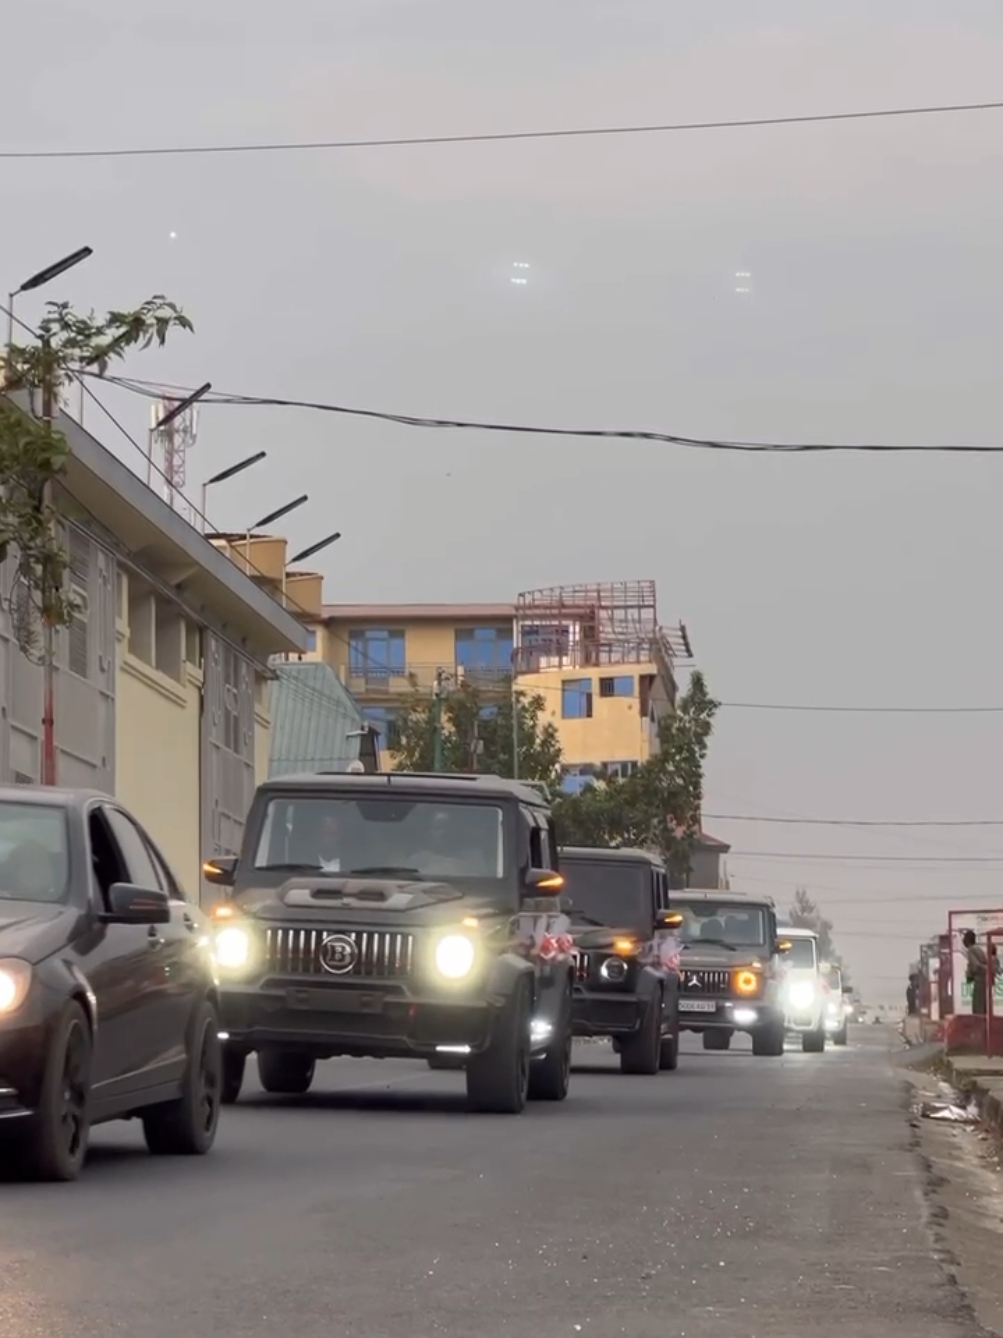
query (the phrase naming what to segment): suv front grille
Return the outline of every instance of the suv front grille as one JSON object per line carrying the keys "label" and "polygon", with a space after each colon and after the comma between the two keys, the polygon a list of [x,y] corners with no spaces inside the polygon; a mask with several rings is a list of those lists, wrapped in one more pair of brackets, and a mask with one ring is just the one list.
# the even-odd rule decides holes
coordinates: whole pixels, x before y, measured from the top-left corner
{"label": "suv front grille", "polygon": [[[387,931],[269,928],[265,936],[265,961],[267,973],[288,976],[313,976],[331,980],[369,978],[401,980],[412,976],[415,938],[409,933]],[[342,969],[333,971],[325,967],[322,950],[326,941],[332,938],[346,940],[354,946],[354,961],[349,948]]]}
{"label": "suv front grille", "polygon": [[576,980],[580,982],[587,980],[590,972],[590,953],[577,950],[572,951],[572,959],[574,966]]}
{"label": "suv front grille", "polygon": [[695,996],[718,994],[727,994],[731,992],[731,972],[726,969],[688,969],[684,967],[681,970],[681,989],[684,994]]}

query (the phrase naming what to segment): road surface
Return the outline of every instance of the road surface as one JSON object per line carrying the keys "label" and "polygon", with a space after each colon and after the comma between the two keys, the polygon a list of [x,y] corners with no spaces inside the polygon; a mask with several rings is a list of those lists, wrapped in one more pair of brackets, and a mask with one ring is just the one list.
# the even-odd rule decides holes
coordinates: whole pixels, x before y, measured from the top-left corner
{"label": "road surface", "polygon": [[0,1183],[0,1322],[5,1338],[275,1338],[616,1338],[719,1338],[730,1333],[748,1338],[957,1338],[980,1333],[961,1293],[935,1260],[902,1076],[892,1065],[886,1028],[858,1028],[848,1049],[754,1060],[744,1041],[728,1054],[705,1054],[687,1039],[678,1073],[624,1079],[603,1047],[581,1047],[570,1099],[562,1106],[533,1105],[522,1118],[470,1116],[463,1110],[462,1077],[404,1063],[345,1061],[324,1065],[314,1092],[297,1103],[264,1096],[253,1086],[225,1116],[215,1152],[201,1161],[152,1161],[132,1124],[99,1129],[84,1178],[70,1187]]}

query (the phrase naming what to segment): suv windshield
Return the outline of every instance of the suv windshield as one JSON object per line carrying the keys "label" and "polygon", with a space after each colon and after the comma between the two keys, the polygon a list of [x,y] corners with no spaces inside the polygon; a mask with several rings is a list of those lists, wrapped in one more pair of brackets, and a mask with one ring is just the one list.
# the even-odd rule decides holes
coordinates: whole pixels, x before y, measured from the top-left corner
{"label": "suv windshield", "polygon": [[316,870],[321,872],[449,881],[456,879],[490,884],[486,890],[494,890],[507,876],[502,807],[493,805],[408,798],[390,794],[377,797],[310,795],[276,797],[269,801],[253,865],[258,870]]}
{"label": "suv windshield", "polygon": [[684,920],[678,932],[684,943],[714,942],[735,947],[766,946],[768,939],[766,912],[763,907],[733,902],[703,900],[687,901],[678,894],[672,894],[672,907],[683,914]]}
{"label": "suv windshield", "polygon": [[790,968],[812,970],[817,968],[816,946],[815,940],[810,938],[795,937],[789,939],[791,947],[784,957],[785,964]]}
{"label": "suv windshield", "polygon": [[652,883],[650,866],[646,863],[562,855],[561,864],[567,895],[571,903],[570,914],[573,922],[593,922],[613,928],[635,928],[650,933],[653,921]]}
{"label": "suv windshield", "polygon": [[69,875],[67,818],[63,809],[50,806],[16,802],[0,802],[0,900],[16,900],[38,903],[59,903],[67,898]]}

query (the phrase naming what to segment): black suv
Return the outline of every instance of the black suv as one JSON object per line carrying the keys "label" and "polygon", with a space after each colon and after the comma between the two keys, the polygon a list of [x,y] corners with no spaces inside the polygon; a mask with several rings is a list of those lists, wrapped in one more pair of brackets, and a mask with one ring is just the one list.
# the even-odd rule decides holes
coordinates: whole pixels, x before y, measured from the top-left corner
{"label": "black suv", "polygon": [[10,1161],[46,1180],[73,1180],[83,1165],[91,1125],[119,1118],[141,1117],[149,1150],[156,1154],[202,1154],[214,1143],[222,1084],[222,1061],[208,920],[185,898],[164,859],[138,822],[112,799],[96,793],[18,786],[0,789],[0,1162]]}
{"label": "black suv", "polygon": [[624,1074],[648,1074],[677,1069],[679,1050],[679,977],[675,962],[679,952],[673,934],[683,917],[669,908],[668,882],[664,866],[657,858],[641,850],[564,847],[559,854],[575,950],[576,980],[573,999],[573,1024],[576,1037],[610,1037]]}
{"label": "black suv", "polygon": [[498,777],[391,773],[286,776],[259,786],[249,815],[241,855],[207,864],[206,878],[233,891],[214,911],[216,956],[221,973],[227,1102],[238,1099],[247,1054],[257,1051],[260,1082],[269,1093],[302,1094],[310,1088],[317,1060],[338,1056],[413,1057],[465,1067],[469,1106],[480,1111],[519,1114],[528,1098],[562,1100],[568,1092],[571,1057],[571,946],[560,904],[556,846],[548,805],[537,789]]}

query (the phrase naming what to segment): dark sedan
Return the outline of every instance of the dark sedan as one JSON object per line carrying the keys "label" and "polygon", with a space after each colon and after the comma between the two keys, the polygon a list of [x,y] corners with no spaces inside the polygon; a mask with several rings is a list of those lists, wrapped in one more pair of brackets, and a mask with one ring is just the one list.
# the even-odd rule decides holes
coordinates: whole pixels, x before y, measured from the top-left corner
{"label": "dark sedan", "polygon": [[214,965],[202,915],[188,903],[164,859],[139,823],[115,801],[100,794],[20,787],[0,788],[0,1161],[47,1180],[73,1180],[84,1164],[91,1125],[120,1118],[142,1118],[148,1148],[154,1154],[202,1154],[214,1141],[219,1109],[221,1060]]}

